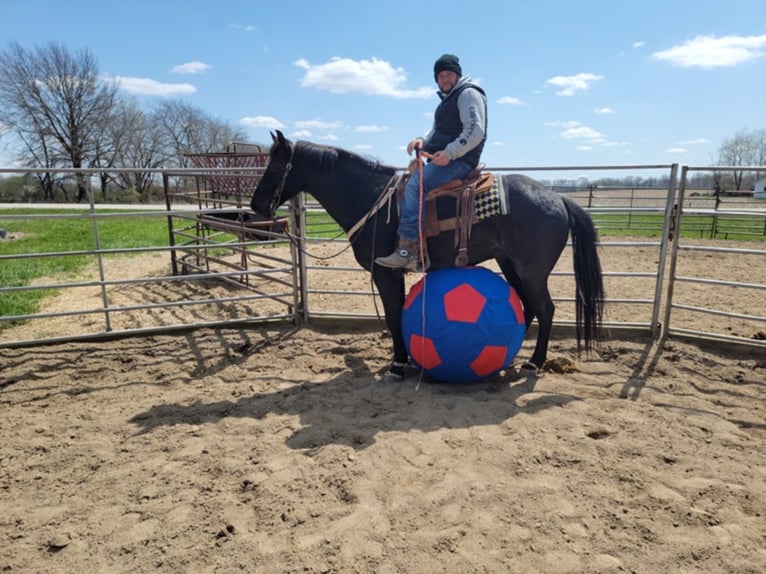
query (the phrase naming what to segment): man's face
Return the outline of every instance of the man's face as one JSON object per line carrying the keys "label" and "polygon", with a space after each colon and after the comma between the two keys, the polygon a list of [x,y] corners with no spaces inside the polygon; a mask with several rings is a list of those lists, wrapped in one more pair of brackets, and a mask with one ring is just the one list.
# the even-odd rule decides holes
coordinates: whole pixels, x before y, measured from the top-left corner
{"label": "man's face", "polygon": [[436,79],[440,90],[445,93],[450,91],[454,86],[457,82],[459,77],[458,74],[453,71],[449,70],[444,70],[439,72]]}

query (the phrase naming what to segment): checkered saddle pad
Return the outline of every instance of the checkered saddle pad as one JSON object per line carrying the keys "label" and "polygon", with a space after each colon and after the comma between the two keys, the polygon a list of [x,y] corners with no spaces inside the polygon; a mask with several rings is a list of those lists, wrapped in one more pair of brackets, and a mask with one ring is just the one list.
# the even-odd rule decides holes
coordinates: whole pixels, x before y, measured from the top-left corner
{"label": "checkered saddle pad", "polygon": [[[483,173],[474,191],[472,217],[472,223],[476,223],[497,215],[504,215],[508,213],[507,197],[502,182],[502,176],[490,173]],[[460,197],[451,191],[446,193],[437,188],[427,195],[425,235],[431,237],[456,228],[457,222],[456,218]]]}
{"label": "checkered saddle pad", "polygon": [[451,182],[433,190],[426,197],[426,210],[424,230],[425,237],[432,237],[453,229],[454,237],[454,244],[456,251],[455,264],[458,268],[466,265],[468,260],[468,243],[471,233],[471,229],[474,224],[490,217],[508,213],[506,195],[502,185],[503,178],[483,171],[476,180]]}

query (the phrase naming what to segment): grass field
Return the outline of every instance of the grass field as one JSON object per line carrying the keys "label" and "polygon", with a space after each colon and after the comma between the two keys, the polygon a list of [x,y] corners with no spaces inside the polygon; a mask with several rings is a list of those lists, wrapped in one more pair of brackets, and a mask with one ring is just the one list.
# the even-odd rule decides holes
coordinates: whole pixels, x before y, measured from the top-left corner
{"label": "grass field", "polygon": [[[8,258],[0,261],[0,287],[15,287],[30,284],[39,278],[57,275],[74,276],[95,258],[79,252],[95,250],[93,223],[87,211],[57,210],[36,211],[30,219],[7,219],[2,216],[26,214],[19,210],[0,210],[0,227],[18,239],[0,242],[0,255],[58,253],[54,256]],[[167,246],[169,242],[167,219],[159,216],[122,216],[98,218],[98,228],[101,250]],[[766,217],[694,215],[685,217],[681,236],[740,240],[766,241]],[[593,218],[599,228],[601,237],[618,236],[657,236],[662,232],[663,218],[661,214],[616,213],[595,213]],[[52,294],[51,290],[5,291],[0,298],[0,316],[34,314],[43,298]],[[307,217],[307,235],[312,238],[334,238],[342,235],[339,227],[326,213],[309,211]],[[10,326],[11,321],[0,322],[0,329]]]}
{"label": "grass field", "polygon": [[[18,239],[0,242],[0,256],[36,253],[56,253],[58,255],[4,259],[0,264],[0,287],[29,285],[38,278],[56,275],[73,276],[94,259],[92,255],[78,253],[95,249],[92,218],[82,216],[88,212],[75,212],[71,210],[58,210],[34,211],[35,218],[18,220],[2,219],[8,215],[26,215],[20,210],[0,210],[0,228],[5,229],[8,235],[16,235]],[[142,216],[99,219],[98,224],[99,237],[102,249],[114,249],[168,245],[168,231],[166,218]],[[4,292],[0,298],[0,316],[29,314],[35,312],[41,299],[52,294],[50,290]],[[10,322],[2,322],[0,328],[9,326]],[[44,215],[56,218],[36,218]]]}
{"label": "grass field", "polygon": [[[681,237],[740,240],[751,241],[766,241],[766,216],[693,215],[686,214],[682,220]],[[608,214],[597,213],[592,216],[601,236],[657,236],[662,232],[664,218],[661,214],[621,213],[617,212]]]}

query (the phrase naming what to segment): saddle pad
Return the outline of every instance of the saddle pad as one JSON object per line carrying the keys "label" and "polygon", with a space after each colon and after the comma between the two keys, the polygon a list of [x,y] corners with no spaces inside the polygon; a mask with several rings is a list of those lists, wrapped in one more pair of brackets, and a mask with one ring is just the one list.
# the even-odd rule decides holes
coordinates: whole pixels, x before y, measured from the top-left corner
{"label": "saddle pad", "polygon": [[481,221],[490,217],[498,215],[504,215],[508,214],[507,199],[502,186],[503,177],[496,174],[493,178],[492,186],[485,192],[476,195],[474,201],[474,212],[476,221]]}
{"label": "saddle pad", "polygon": [[[474,221],[481,221],[490,217],[498,215],[506,215],[508,212],[507,201],[502,184],[502,175],[495,175],[490,188],[483,192],[476,194],[474,198]],[[449,219],[455,217],[455,197],[444,196],[436,198],[436,213],[439,220]]]}
{"label": "saddle pad", "polygon": [[[426,201],[425,236],[430,238],[443,232],[455,229],[457,223],[456,216],[456,201],[454,197],[444,196],[432,201]],[[490,217],[508,214],[508,204],[503,182],[503,175],[495,175],[490,188],[485,191],[474,196],[474,210],[473,223],[479,222]]]}

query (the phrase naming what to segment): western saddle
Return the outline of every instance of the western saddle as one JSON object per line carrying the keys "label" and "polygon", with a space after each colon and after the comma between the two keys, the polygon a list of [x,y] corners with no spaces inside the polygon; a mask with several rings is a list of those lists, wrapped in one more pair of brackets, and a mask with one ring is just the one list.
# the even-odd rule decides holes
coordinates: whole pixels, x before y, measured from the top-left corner
{"label": "western saddle", "polygon": [[[474,210],[475,195],[491,190],[493,182],[493,173],[483,172],[484,164],[480,164],[463,178],[450,181],[428,192],[426,196],[426,209],[424,227],[424,238],[436,236],[446,231],[454,230],[454,246],[457,251],[455,262],[455,267],[464,267],[468,261],[468,242],[470,238],[472,225],[477,221]],[[437,210],[437,202],[438,198],[454,198],[454,215],[449,215],[441,218]],[[406,177],[404,181],[400,182],[397,194],[400,202],[406,182]]]}

